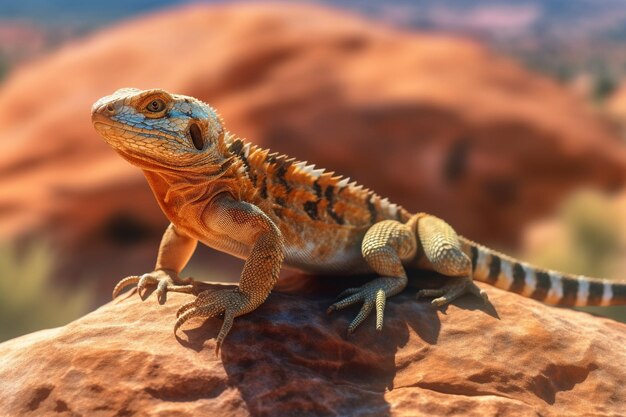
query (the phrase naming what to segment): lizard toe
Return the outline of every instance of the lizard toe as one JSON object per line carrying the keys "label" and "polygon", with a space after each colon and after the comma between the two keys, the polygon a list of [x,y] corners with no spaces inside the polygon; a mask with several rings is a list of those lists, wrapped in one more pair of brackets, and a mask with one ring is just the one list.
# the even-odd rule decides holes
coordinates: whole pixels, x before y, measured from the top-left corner
{"label": "lizard toe", "polygon": [[216,304],[209,304],[201,306],[194,306],[188,309],[181,314],[178,318],[175,324],[174,329],[175,335],[179,328],[189,320],[195,317],[199,317],[206,318],[214,317],[218,315],[223,312],[223,308]]}
{"label": "lizard toe", "polygon": [[123,279],[116,285],[112,294],[115,299],[124,288],[135,283],[140,296],[145,297],[143,293],[150,285],[156,285],[156,295],[159,302],[164,304],[167,291],[187,293],[193,293],[196,288],[196,282],[191,278],[181,278],[173,271],[168,271],[159,269],[139,276],[130,276]]}
{"label": "lizard toe", "polygon": [[124,288],[130,285],[133,285],[139,282],[140,278],[139,276],[129,276],[119,281],[115,286],[112,292],[112,298],[115,299],[120,293]]}
{"label": "lizard toe", "polygon": [[146,273],[141,276],[139,281],[137,285],[137,289],[140,294],[148,287],[148,285],[154,284],[158,284],[159,283],[159,279],[151,274],[152,273]]}
{"label": "lizard toe", "polygon": [[487,292],[479,287],[473,282],[472,282],[467,286],[467,291],[481,298],[485,303],[489,303],[489,298]]}
{"label": "lizard toe", "polygon": [[210,291],[204,291],[199,293],[197,297],[193,301],[183,304],[178,310],[176,314],[177,319],[184,313],[192,308],[197,307],[203,305],[209,304],[210,297],[211,293]]}
{"label": "lizard toe", "polygon": [[420,290],[416,293],[416,297],[417,299],[425,297],[439,297],[446,293],[445,289],[439,288],[441,289],[424,289]]}
{"label": "lizard toe", "polygon": [[360,291],[334,303],[330,306],[329,306],[327,310],[327,314],[329,314],[336,310],[340,310],[357,303],[363,301],[363,296]]}
{"label": "lizard toe", "polygon": [[359,288],[346,290],[341,295],[346,297],[334,303],[328,308],[327,313],[331,313],[334,311],[339,310],[358,303],[362,303],[361,309],[357,315],[353,320],[348,327],[348,334],[353,333],[360,324],[370,315],[372,311],[376,310],[376,328],[379,332],[383,328],[384,310],[386,302],[387,294],[386,290],[388,286],[385,281],[373,281]]}
{"label": "lizard toe", "polygon": [[456,279],[438,290],[422,290],[418,292],[418,296],[432,296],[436,297],[431,302],[432,305],[438,307],[448,304],[467,293],[476,294],[484,300],[488,299],[485,291],[480,289],[469,277]]}
{"label": "lizard toe", "polygon": [[347,296],[357,293],[360,289],[358,288],[348,288],[344,290],[335,297],[335,301],[339,300]]}
{"label": "lizard toe", "polygon": [[352,334],[356,329],[369,315],[374,308],[374,304],[370,301],[365,301],[362,306],[360,311],[354,319],[350,324],[347,330],[348,334]]}
{"label": "lizard toe", "polygon": [[238,289],[226,289],[214,291],[202,291],[195,300],[180,307],[177,313],[177,320],[174,326],[174,333],[189,320],[195,317],[209,318],[218,316],[224,313],[224,321],[216,339],[216,354],[218,353],[222,343],[232,327],[235,317],[247,313],[250,308],[250,303],[246,295]]}

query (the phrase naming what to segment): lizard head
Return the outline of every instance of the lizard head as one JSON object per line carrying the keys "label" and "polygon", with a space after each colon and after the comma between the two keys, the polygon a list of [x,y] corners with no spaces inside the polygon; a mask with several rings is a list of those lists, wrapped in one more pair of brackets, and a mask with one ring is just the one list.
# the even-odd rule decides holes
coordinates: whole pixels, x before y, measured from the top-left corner
{"label": "lizard head", "polygon": [[181,169],[210,164],[219,164],[221,157],[218,148],[222,146],[224,131],[221,120],[215,110],[201,101],[191,97],[171,94],[161,89],[142,90],[126,88],[97,100],[92,107],[92,123],[104,140],[130,162],[144,169]]}

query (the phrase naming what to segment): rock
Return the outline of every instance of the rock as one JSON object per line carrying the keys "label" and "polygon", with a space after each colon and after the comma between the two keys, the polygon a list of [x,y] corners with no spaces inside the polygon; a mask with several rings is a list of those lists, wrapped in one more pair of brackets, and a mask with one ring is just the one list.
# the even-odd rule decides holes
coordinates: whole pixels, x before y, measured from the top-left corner
{"label": "rock", "polygon": [[608,99],[604,109],[610,118],[611,117],[621,128],[622,137],[626,137],[626,79],[624,79],[615,93]]}
{"label": "rock", "polygon": [[177,307],[191,299],[190,295],[170,294],[165,305],[159,305],[152,294],[143,303],[136,294],[126,295],[61,328],[40,331],[0,344],[0,415],[121,416],[187,416],[210,415],[233,416],[420,416],[622,416],[626,399],[626,325],[574,311],[555,308],[486,286],[494,307],[483,306],[477,298],[466,296],[441,311],[431,308],[427,301],[414,301],[414,288],[392,298],[387,304],[384,330],[377,334],[371,317],[350,337],[345,336],[347,325],[357,312],[354,308],[327,316],[323,312],[339,289],[337,282],[352,286],[356,281],[289,276],[280,293],[274,292],[258,310],[237,319],[217,358],[214,340],[222,321],[217,319],[189,321],[176,339],[172,332]]}
{"label": "rock", "polygon": [[97,135],[89,120],[89,107],[98,98],[121,87],[162,88],[199,97],[219,109],[229,129],[257,143],[349,176],[414,211],[429,211],[450,221],[460,232],[475,240],[513,244],[526,223],[550,211],[567,193],[582,184],[608,189],[624,183],[626,153],[609,128],[566,89],[474,44],[459,38],[394,30],[348,14],[308,5],[283,5],[279,8],[249,4],[213,6],[199,5],[170,10],[126,22],[69,45],[12,73],[0,89],[0,236],[12,242],[26,236],[51,240],[60,258],[73,263],[75,269],[57,276],[85,277],[102,283],[102,292],[129,270],[141,272],[152,266],[158,241],[166,223],[140,172],[117,156]]}

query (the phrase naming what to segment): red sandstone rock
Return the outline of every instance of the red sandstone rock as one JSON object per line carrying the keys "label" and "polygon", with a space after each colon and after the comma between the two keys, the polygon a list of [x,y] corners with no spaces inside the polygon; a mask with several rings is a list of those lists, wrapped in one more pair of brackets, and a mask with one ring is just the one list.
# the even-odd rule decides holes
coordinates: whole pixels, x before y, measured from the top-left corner
{"label": "red sandstone rock", "polygon": [[[371,317],[349,338],[344,333],[356,310],[347,310],[328,317],[323,313],[338,288],[330,288],[334,279],[306,281],[304,277],[294,276],[290,293],[274,293],[257,311],[237,319],[218,357],[214,357],[214,339],[222,322],[216,319],[192,321],[184,327],[177,342],[172,332],[176,309],[191,296],[170,293],[166,305],[159,305],[152,294],[143,303],[137,295],[123,296],[65,327],[41,331],[0,344],[0,415],[119,416],[190,416],[209,415],[232,416],[537,416],[622,416],[626,402],[626,325],[578,312],[550,307],[487,286],[495,310],[482,306],[478,299],[466,296],[443,311],[433,310],[426,301],[415,301],[411,289],[387,302],[384,331],[376,333]],[[309,288],[307,293],[294,288]]]}
{"label": "red sandstone rock", "polygon": [[53,242],[60,256],[81,262],[79,272],[62,276],[84,276],[101,283],[107,294],[113,280],[131,271],[141,273],[152,266],[158,241],[166,223],[139,171],[121,159],[99,138],[90,123],[89,108],[96,99],[126,85],[141,88],[159,87],[200,97],[217,107],[231,130],[259,144],[347,175],[414,211],[429,211],[446,219],[464,235],[485,242],[513,242],[525,224],[551,210],[570,190],[583,184],[604,188],[624,184],[626,153],[612,133],[580,100],[548,79],[533,74],[475,44],[455,38],[398,31],[353,16],[311,6],[281,4],[279,8],[248,4],[229,6],[196,6],[168,11],[118,25],[77,42],[15,71],[0,89],[0,236],[4,241],[26,236],[42,237]]}
{"label": "red sandstone rock", "polygon": [[621,83],[620,88],[619,88],[608,101],[606,105],[606,111],[608,115],[614,119],[617,124],[621,126],[622,132],[622,136],[626,136],[626,80]]}

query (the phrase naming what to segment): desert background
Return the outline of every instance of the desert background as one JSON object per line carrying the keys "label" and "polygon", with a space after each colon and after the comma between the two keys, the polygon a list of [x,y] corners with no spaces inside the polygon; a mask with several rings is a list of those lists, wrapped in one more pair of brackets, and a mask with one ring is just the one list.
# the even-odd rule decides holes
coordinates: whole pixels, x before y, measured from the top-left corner
{"label": "desert background", "polygon": [[[426,211],[444,218],[465,236],[543,267],[626,281],[626,0],[408,1],[245,2],[123,1],[96,2],[24,0],[0,3],[0,341],[40,329],[62,325],[109,301],[113,285],[124,276],[152,271],[161,235],[167,225],[140,171],[124,161],[98,137],[89,120],[92,102],[122,87],[160,88],[201,98],[219,110],[228,129],[261,145],[353,178],[412,211]],[[200,246],[184,274],[207,280],[236,282],[243,262]],[[626,309],[614,307],[585,310],[626,321]]]}

